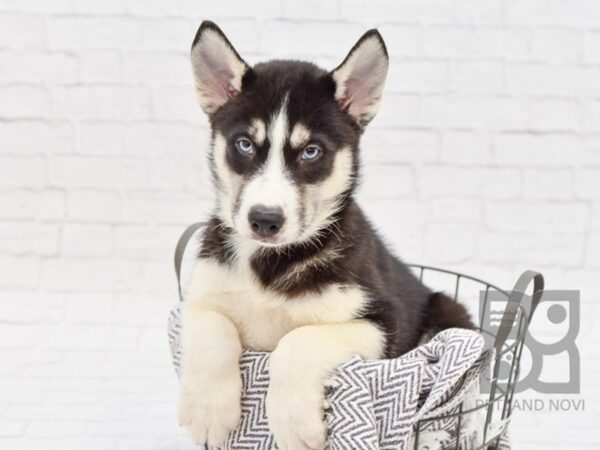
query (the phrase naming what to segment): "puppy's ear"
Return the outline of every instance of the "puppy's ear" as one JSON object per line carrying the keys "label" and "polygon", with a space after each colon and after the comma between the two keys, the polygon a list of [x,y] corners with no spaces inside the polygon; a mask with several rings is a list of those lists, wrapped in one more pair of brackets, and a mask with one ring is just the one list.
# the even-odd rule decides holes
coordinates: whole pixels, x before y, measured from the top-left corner
{"label": "puppy's ear", "polygon": [[192,45],[191,52],[191,60],[198,102],[205,113],[210,115],[230,99],[241,91],[243,76],[249,68],[217,25],[209,21],[204,21],[199,28]]}
{"label": "puppy's ear", "polygon": [[377,30],[373,29],[366,32],[353,47],[343,62],[331,74],[336,85],[335,98],[341,108],[346,111],[362,126],[366,125],[375,115],[379,107],[388,69],[388,55],[383,39]]}

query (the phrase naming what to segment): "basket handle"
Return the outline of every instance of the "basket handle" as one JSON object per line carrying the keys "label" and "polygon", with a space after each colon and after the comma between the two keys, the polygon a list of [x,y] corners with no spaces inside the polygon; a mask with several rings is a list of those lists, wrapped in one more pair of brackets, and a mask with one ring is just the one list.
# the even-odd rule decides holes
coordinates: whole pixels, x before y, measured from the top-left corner
{"label": "basket handle", "polygon": [[205,222],[197,222],[188,226],[184,231],[180,237],[177,243],[174,254],[174,262],[175,272],[177,280],[178,290],[180,301],[183,301],[183,298],[181,286],[181,267],[183,258],[187,245],[192,237],[196,232],[200,228],[205,225]]}
{"label": "basket handle", "polygon": [[[517,312],[521,306],[527,315],[527,325],[530,322],[534,312],[540,301],[544,287],[544,278],[540,273],[529,270],[523,273],[519,278],[510,294],[507,304],[504,311],[500,326],[495,339],[494,346],[498,353],[507,339],[513,327]],[[523,302],[526,298],[525,292],[533,280],[533,293],[531,297],[531,302]]]}

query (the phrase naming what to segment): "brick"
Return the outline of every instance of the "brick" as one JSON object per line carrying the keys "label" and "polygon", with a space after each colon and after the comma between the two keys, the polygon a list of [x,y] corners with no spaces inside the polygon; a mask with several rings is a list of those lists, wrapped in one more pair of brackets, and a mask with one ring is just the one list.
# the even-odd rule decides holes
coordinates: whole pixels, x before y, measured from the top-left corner
{"label": "brick", "polygon": [[420,60],[409,60],[396,63],[392,63],[390,67],[386,88],[388,92],[424,92],[439,91],[448,86],[449,81],[448,68],[447,63],[442,61]]}
{"label": "brick", "polygon": [[81,73],[82,79],[86,82],[96,83],[109,82],[117,83],[123,80],[122,57],[118,51],[112,50],[100,50],[98,51],[86,51],[80,55]]}
{"label": "brick", "polygon": [[43,0],[4,0],[0,6],[1,11],[30,13],[39,15],[48,14],[63,14],[72,12],[72,0],[58,0],[50,2]]}
{"label": "brick", "polygon": [[468,260],[473,257],[474,251],[474,244],[473,237],[476,231],[476,227],[472,225],[454,224],[448,224],[433,224],[428,227],[428,231],[425,240],[425,257],[427,261],[432,261],[433,264],[441,264],[456,263]]}
{"label": "brick", "polygon": [[[138,155],[160,155],[164,156],[173,155],[187,155],[196,159],[198,152],[208,154],[210,135],[204,120],[192,124],[170,123],[159,123],[153,122],[129,124],[126,130],[125,140],[126,152]],[[172,144],[175,139],[178,145]]]}
{"label": "brick", "polygon": [[125,55],[124,62],[124,77],[126,82],[151,84],[152,83],[173,84],[191,84],[191,66],[188,54],[159,53],[154,51],[152,52],[129,52]]}
{"label": "brick", "polygon": [[170,227],[166,226],[156,227],[132,226],[128,226],[117,229],[116,239],[119,256],[126,258],[158,259],[168,257],[181,232],[181,227]]}
{"label": "brick", "polygon": [[17,437],[22,435],[26,427],[26,421],[18,421],[12,420],[8,421],[4,419],[0,424],[0,438],[4,438]]}
{"label": "brick", "polygon": [[119,195],[113,192],[77,189],[68,192],[67,200],[68,218],[74,220],[80,221],[105,222],[111,223],[118,222],[121,216],[121,212]]}
{"label": "brick", "polygon": [[488,24],[496,24],[504,22],[504,9],[503,0],[457,0],[454,6],[453,17],[456,22],[463,22],[467,24],[477,23]]}
{"label": "brick", "polygon": [[437,198],[430,201],[431,213],[430,217],[432,221],[448,223],[477,223],[481,221],[483,208],[483,203],[481,199],[459,198]]}
{"label": "brick", "polygon": [[365,137],[372,133],[374,128],[386,127],[387,128],[395,128],[409,125],[413,126],[419,124],[419,115],[420,101],[418,96],[414,95],[399,94],[398,93],[384,93],[382,102],[378,113],[369,125],[370,131]]}
{"label": "brick", "polygon": [[43,191],[19,190],[4,191],[0,192],[0,204],[2,204],[2,208],[0,208],[0,218],[17,219],[36,219],[61,220],[65,214],[65,206],[64,193],[47,189]]}
{"label": "brick", "polygon": [[383,0],[376,0],[369,3],[369,7],[365,9],[365,4],[359,0],[345,0],[341,9],[341,18],[345,19],[363,21],[367,19],[398,18],[407,22],[418,22],[422,21],[428,23],[449,22],[453,8],[453,2],[450,0],[405,0],[401,2],[395,2],[391,3]]}
{"label": "brick", "polygon": [[415,24],[400,24],[394,23],[386,24],[377,27],[386,42],[386,46],[388,53],[393,61],[398,56],[412,56],[416,57],[422,55],[423,38],[422,33],[422,28]]}
{"label": "brick", "polygon": [[0,14],[0,49],[26,50],[43,48],[44,44],[44,18],[31,15],[21,14]]}
{"label": "brick", "polygon": [[25,86],[17,85],[9,86],[5,85],[0,87],[0,118],[21,119],[49,117],[51,104],[49,92],[45,88],[34,86]]}
{"label": "brick", "polygon": [[80,79],[79,68],[77,58],[73,56],[59,53],[37,52],[0,52],[0,65],[3,69],[0,73],[0,81],[5,82],[31,83],[33,84],[43,82],[57,84],[77,83]]}
{"label": "brick", "polygon": [[600,24],[600,13],[594,0],[507,0],[506,9],[506,16],[509,23],[527,24],[558,25],[570,25],[577,27]]}
{"label": "brick", "polygon": [[127,157],[119,158],[88,157],[74,156],[56,156],[50,160],[49,169],[49,181],[51,185],[62,187],[82,187],[111,189],[117,187],[128,188],[146,186],[146,169],[143,161],[138,158]]}
{"label": "brick", "polygon": [[502,90],[504,83],[504,66],[502,62],[498,61],[457,61],[452,64],[451,84],[462,91],[489,92],[498,92]]}
{"label": "brick", "polygon": [[0,148],[3,155],[13,154],[22,156],[25,154],[42,154],[50,152],[68,152],[71,147],[71,127],[65,124],[51,124],[39,121],[20,121],[3,123],[0,129]]}
{"label": "brick", "polygon": [[[190,21],[189,16],[184,19],[171,18],[173,17],[166,18],[164,15],[159,18],[151,20],[144,20],[141,24],[141,30],[143,38],[143,49],[149,50],[172,51],[179,53],[183,51],[187,51],[190,47],[196,32],[202,20]],[[206,17],[204,12],[198,17]],[[236,48],[241,51],[241,48],[236,47],[239,43],[235,42]],[[178,2],[178,6],[181,6],[181,2]],[[189,75],[191,76],[191,70]]]}
{"label": "brick", "polygon": [[591,31],[586,35],[585,44],[585,57],[586,61],[594,63],[600,62],[600,31]]}
{"label": "brick", "polygon": [[142,44],[142,27],[140,22],[121,17],[83,17],[71,16],[55,18],[47,23],[48,45],[54,49],[108,49],[125,47],[126,48],[139,48]]}
{"label": "brick", "polygon": [[83,261],[76,259],[64,259],[59,260],[49,260],[44,262],[42,270],[42,279],[41,284],[44,290],[66,292],[72,291],[95,292],[99,291],[108,292],[128,291],[134,287],[139,279],[140,268],[138,263],[119,260],[115,261],[107,260],[89,260]]}
{"label": "brick", "polygon": [[[357,25],[337,22],[325,23],[306,23],[277,20],[279,21],[268,21],[261,29],[261,50],[272,57],[297,58],[310,53],[337,55],[340,63],[364,31],[363,27]],[[285,40],[281,37],[288,35],[294,36],[294,40]],[[331,36],[327,39],[322,39],[322,36]]]}
{"label": "brick", "polygon": [[405,129],[389,129],[391,130],[379,131],[371,130],[362,138],[361,148],[363,159],[366,163],[375,162],[381,164],[396,162],[400,163],[411,164],[438,160],[439,156],[440,139],[437,133],[431,130]]}
{"label": "brick", "polygon": [[338,2],[322,2],[318,0],[309,0],[301,3],[291,0],[284,0],[281,7],[282,11],[281,16],[293,20],[305,19],[328,20],[334,20],[338,18],[340,8]]}
{"label": "brick", "polygon": [[563,233],[580,233],[585,229],[589,215],[589,208],[584,204],[572,202],[537,202],[489,202],[485,208],[485,223],[493,230],[519,232],[532,232],[542,230],[549,232],[551,231]]}
{"label": "brick", "polygon": [[585,239],[581,234],[573,233],[568,234],[548,232],[539,230],[534,233],[521,235],[520,241],[520,247],[519,260],[531,267],[548,267],[552,268],[563,267],[580,267],[584,260]]}
{"label": "brick", "polygon": [[57,224],[41,223],[33,221],[22,222],[4,221],[0,221],[0,252],[12,255],[29,255],[54,256],[58,254],[59,248],[59,228]]}
{"label": "brick", "polygon": [[39,283],[40,263],[38,259],[34,257],[18,257],[2,256],[0,259],[0,272],[4,274],[0,282],[0,288],[5,289],[9,288],[16,289],[33,289],[37,287]]}
{"label": "brick", "polygon": [[575,181],[575,186],[576,193],[579,198],[592,199],[600,199],[600,169],[583,169],[578,172]]}
{"label": "brick", "polygon": [[534,29],[532,33],[532,59],[537,61],[552,62],[575,62],[579,61],[583,58],[584,44],[584,36],[581,31],[572,29],[564,29],[554,27],[548,28]]}
{"label": "brick", "polygon": [[[130,9],[135,15],[157,17],[162,18],[166,16],[172,16],[190,18],[196,18],[199,25],[202,18],[209,17],[226,17],[231,16],[231,5],[226,5],[218,0],[207,0],[200,4],[193,0],[180,0],[175,4],[168,0],[134,0],[129,3]],[[236,16],[245,17],[278,17],[281,13],[281,6],[279,1],[273,0],[267,0],[253,5],[248,4],[245,2],[236,2],[235,6],[236,10]]]}
{"label": "brick", "polygon": [[102,119],[106,120],[127,119],[146,119],[150,117],[150,93],[147,88],[138,86],[76,86],[59,89],[56,93],[56,107],[53,114],[57,118],[68,118],[73,116],[85,119]]}
{"label": "brick", "polygon": [[194,89],[191,83],[186,87],[168,86],[159,87],[153,90],[153,104],[154,116],[158,119],[166,121],[180,121],[192,123],[200,123],[204,120],[204,116],[196,101]]}
{"label": "brick", "polygon": [[586,266],[593,268],[600,268],[600,237],[597,233],[590,236],[589,240],[586,244],[585,249]]}
{"label": "brick", "polygon": [[72,421],[62,421],[53,420],[49,421],[34,421],[27,427],[27,436],[38,437],[42,438],[63,437],[69,438],[70,437],[83,436],[85,429],[85,424]]}
{"label": "brick", "polygon": [[66,321],[70,324],[78,325],[85,324],[114,324],[115,316],[115,304],[113,295],[108,295],[104,293],[79,293],[69,294],[66,307]]}
{"label": "brick", "polygon": [[589,165],[600,166],[600,135],[593,135],[587,137],[583,139],[582,146],[577,149],[576,162],[584,166]]}
{"label": "brick", "polygon": [[495,153],[496,161],[501,164],[507,164],[531,166],[568,166],[572,164],[580,144],[577,136],[570,134],[540,134],[514,133],[505,133],[498,136],[495,145]]}
{"label": "brick", "polygon": [[529,106],[526,100],[519,98],[502,97],[483,95],[450,95],[448,96],[426,96],[422,98],[420,105],[420,120],[423,125],[432,126],[445,126],[461,128],[471,127],[482,128],[522,128],[527,126],[529,119]]}
{"label": "brick", "polygon": [[570,130],[577,129],[581,126],[583,114],[579,102],[565,99],[556,99],[549,98],[537,100],[532,102],[531,111],[531,124],[533,128],[538,129],[546,130],[550,129],[555,130]]}
{"label": "brick", "polygon": [[430,166],[423,169],[418,176],[419,191],[426,196],[436,197],[453,195],[471,197],[508,198],[519,196],[521,190],[521,176],[519,171],[514,169],[482,168],[473,168],[445,166]]}
{"label": "brick", "polygon": [[600,121],[600,101],[590,99],[584,102],[583,107],[583,128],[591,130],[597,130],[598,124]]}
{"label": "brick", "polygon": [[510,93],[525,95],[555,95],[574,96],[578,95],[591,96],[596,96],[600,94],[600,69],[596,67],[546,65],[525,63],[526,64],[509,64],[507,68],[507,87]]}
{"label": "brick", "polygon": [[462,163],[469,164],[477,164],[490,163],[492,159],[492,138],[490,134],[485,132],[461,131],[448,131],[444,136],[442,140],[441,160],[451,164],[458,164]]}
{"label": "brick", "polygon": [[125,152],[125,125],[118,123],[100,123],[94,122],[80,125],[77,130],[76,150],[78,153],[87,154],[108,156],[113,155],[123,155]]}
{"label": "brick", "polygon": [[173,193],[168,191],[163,193],[132,193],[124,197],[123,202],[123,222],[145,224],[149,223],[166,224],[187,224],[192,222],[197,219],[196,210],[209,210],[212,203],[209,199],[202,199],[197,195],[193,194]]}
{"label": "brick", "polygon": [[103,0],[101,3],[94,0],[77,0],[74,5],[75,13],[80,14],[100,15],[117,14],[122,14],[127,13],[127,3],[122,0]]}
{"label": "brick", "polygon": [[71,224],[64,227],[62,231],[62,237],[61,248],[63,256],[72,257],[109,257],[113,252],[114,242],[113,231],[112,227],[105,225]]}
{"label": "brick", "polygon": [[[11,324],[3,324],[0,328],[0,347],[4,349],[26,349],[33,346],[38,342],[39,336],[39,327],[35,325]],[[0,258],[0,265],[4,265],[4,260]],[[2,273],[7,273],[4,269]]]}
{"label": "brick", "polygon": [[151,183],[152,187],[160,189],[176,189],[194,192],[205,196],[212,191],[212,184],[210,174],[206,160],[202,155],[198,155],[194,158],[188,157],[183,157],[169,156],[153,157],[149,163],[149,168]]}
{"label": "brick", "polygon": [[46,184],[45,161],[42,157],[6,157],[0,156],[0,189],[25,188],[38,188],[42,187]]}
{"label": "brick", "polygon": [[[549,199],[567,200],[573,197],[574,190],[574,185],[573,172],[569,169],[558,169],[554,170],[542,169],[525,169],[523,173],[523,194],[524,198],[535,199]],[[598,184],[600,187],[600,179]]]}
{"label": "brick", "polygon": [[424,52],[426,56],[441,57],[484,58],[505,58],[511,60],[523,60],[529,58],[529,33],[524,29],[501,27],[475,27],[441,26],[432,26],[425,29],[424,46]]}
{"label": "brick", "polygon": [[415,184],[414,175],[410,167],[399,165],[393,165],[389,164],[368,164],[363,167],[363,179],[369,181],[361,186],[362,194],[368,198],[388,198],[402,196],[407,196],[415,192]]}

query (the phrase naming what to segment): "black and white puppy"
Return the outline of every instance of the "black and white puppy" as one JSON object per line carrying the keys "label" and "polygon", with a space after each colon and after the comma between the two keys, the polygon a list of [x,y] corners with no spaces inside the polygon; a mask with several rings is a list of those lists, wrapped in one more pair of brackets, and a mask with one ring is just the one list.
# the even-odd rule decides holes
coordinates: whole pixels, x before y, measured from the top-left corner
{"label": "black and white puppy", "polygon": [[204,232],[201,251],[183,302],[182,377],[179,417],[196,443],[221,444],[240,419],[241,376],[238,363],[243,348],[272,351],[267,409],[269,424],[280,450],[324,449],[327,431],[323,420],[324,384],[332,370],[356,354],[366,359],[395,357],[412,349],[423,338],[446,327],[472,327],[467,311],[452,299],[430,291],[386,248],[352,197],[359,173],[359,141],[365,127],[378,110],[389,65],[384,40],[375,29],[364,34],[337,68],[329,72],[307,62],[280,60],[248,66],[215,23],[203,22],[193,42],[191,56],[198,102],[209,118],[212,131],[210,161],[217,197],[216,209]]}

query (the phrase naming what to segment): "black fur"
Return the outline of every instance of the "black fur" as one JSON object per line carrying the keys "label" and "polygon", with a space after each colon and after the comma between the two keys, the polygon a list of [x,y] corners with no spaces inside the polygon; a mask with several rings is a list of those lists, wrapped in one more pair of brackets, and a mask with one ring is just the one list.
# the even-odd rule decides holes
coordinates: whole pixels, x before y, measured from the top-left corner
{"label": "black fur", "polygon": [[[251,258],[251,268],[264,288],[279,293],[293,301],[295,297],[308,292],[317,294],[330,284],[360,286],[369,297],[367,310],[357,312],[357,318],[368,319],[384,330],[387,339],[385,357],[395,357],[415,347],[423,336],[453,326],[473,328],[464,307],[442,294],[434,294],[413,275],[408,267],[391,254],[353,199],[359,170],[358,161],[359,140],[364,128],[362,124],[341,107],[334,97],[336,87],[332,74],[309,63],[297,61],[270,61],[247,69],[242,79],[241,91],[209,116],[212,129],[226,138],[228,149],[226,160],[231,170],[243,177],[250,177],[265,163],[269,149],[268,139],[257,147],[255,157],[249,158],[234,149],[236,140],[256,117],[268,123],[280,106],[284,97],[288,98],[288,118],[290,123],[303,122],[311,131],[311,139],[316,140],[324,152],[318,163],[304,166],[298,157],[300,151],[287,144],[284,150],[286,166],[296,184],[303,187],[326,179],[331,173],[336,152],[343,147],[349,147],[354,155],[353,180],[346,192],[340,193],[341,207],[320,237],[309,244],[292,244],[282,248],[261,248]],[[229,228],[216,215],[210,220],[204,234],[200,256],[214,258],[224,264],[232,264],[234,255],[230,238],[235,231]],[[379,33],[372,30],[362,38],[367,38]],[[194,42],[202,35],[202,26]],[[217,27],[211,23],[205,27]]]}

